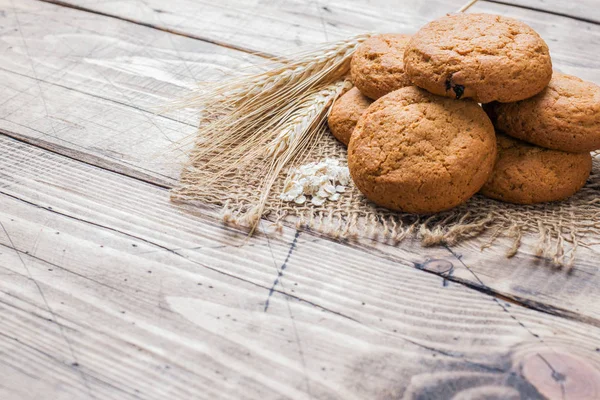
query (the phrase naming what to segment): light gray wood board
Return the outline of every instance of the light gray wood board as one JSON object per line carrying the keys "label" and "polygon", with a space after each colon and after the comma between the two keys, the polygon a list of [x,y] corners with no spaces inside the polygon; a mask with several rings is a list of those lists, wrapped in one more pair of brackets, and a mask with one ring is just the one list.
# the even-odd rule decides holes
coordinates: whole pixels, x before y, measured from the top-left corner
{"label": "light gray wood board", "polygon": [[593,22],[600,23],[600,12],[597,0],[577,0],[573,1],[555,0],[492,0],[492,2],[511,4],[517,6],[530,8],[556,14],[560,14],[574,18]]}
{"label": "light gray wood board", "polygon": [[[14,2],[2,0],[0,6],[4,10],[1,48],[2,52],[1,65],[3,69],[106,99],[147,111],[158,111],[172,100],[189,93],[200,81],[221,80],[230,72],[261,62],[262,58],[224,48],[220,46],[119,20],[33,0]],[[188,110],[195,124],[195,115]]]}
{"label": "light gray wood board", "polygon": [[145,179],[172,185],[178,177],[180,166],[185,158],[180,149],[189,144],[185,139],[193,136],[198,116],[194,110],[179,111],[158,115],[169,102],[190,93],[200,79],[211,80],[221,79],[234,68],[246,68],[252,58],[256,62],[262,59],[210,44],[106,17],[30,0],[11,2],[2,0],[0,6],[3,10],[3,29],[0,39],[0,94],[3,99],[0,103],[0,127],[30,141],[77,157],[82,152],[107,167]]}
{"label": "light gray wood board", "polygon": [[[216,2],[198,2],[187,0],[173,0],[166,8],[161,0],[137,0],[90,2],[86,0],[68,0],[59,2],[170,30],[254,51],[280,54],[303,46],[341,39],[350,35],[367,31],[382,32],[402,32],[413,33],[430,20],[457,10],[467,2],[463,0],[404,1],[400,4],[384,0],[358,1],[338,0],[322,1],[282,0],[252,3],[242,0],[227,0]],[[555,67],[564,72],[574,74],[584,79],[600,83],[600,61],[595,55],[600,53],[600,30],[596,24],[509,5],[479,1],[468,12],[482,12],[499,14],[520,19],[536,29],[549,45]],[[589,12],[595,18],[600,18],[600,7],[592,8]]]}
{"label": "light gray wood board", "polygon": [[[168,191],[88,165],[0,136],[0,317],[0,348],[2,352],[0,387],[5,399],[54,398],[233,398],[359,398],[448,398],[455,394],[469,397],[473,394],[541,398],[539,392],[571,395],[582,386],[600,393],[594,382],[585,381],[600,374],[599,328],[559,318],[511,304],[393,261],[289,229],[267,241],[263,236],[247,239],[243,233],[220,227],[169,202]],[[553,370],[564,375],[564,383],[552,380]],[[523,372],[536,367],[536,377]]]}
{"label": "light gray wood board", "polygon": [[[178,76],[184,80],[185,74],[153,71],[144,68],[151,62],[173,66],[178,71],[175,52],[170,46],[171,41],[161,36],[150,43],[168,43],[165,50],[156,45],[149,50],[135,47],[141,38],[170,34],[107,17],[34,1],[24,1],[7,10],[7,19],[14,21],[18,18],[24,36],[3,36],[14,48],[4,48],[12,56],[3,59],[5,63],[16,71],[27,70],[26,58],[18,58],[30,50],[43,55],[34,63],[36,73],[44,73],[46,82],[1,70],[4,97],[8,99],[0,108],[4,119],[0,121],[0,126],[12,136],[89,163],[167,187],[175,182],[180,166],[176,152],[170,151],[172,142],[194,132],[194,127],[152,114],[152,102],[159,98],[164,99],[178,90],[186,90],[187,83],[174,85],[171,78],[162,83],[156,80],[168,76]],[[575,318],[598,320],[600,313],[595,297],[599,271],[593,261],[598,256],[594,253],[581,250],[579,263],[571,274],[542,265],[529,253],[507,261],[502,247],[482,253],[473,245],[459,246],[456,250],[468,268],[449,251],[443,248],[423,249],[416,243],[405,242],[396,247],[387,243],[365,242],[362,249],[419,266],[428,258],[444,258],[453,263],[452,279],[459,280],[485,291],[493,291],[538,308],[550,307],[548,311]],[[208,76],[230,62],[246,63],[248,58],[241,53],[186,38],[177,38],[192,50],[185,52],[187,59],[199,61]],[[75,38],[66,48],[78,49],[78,53],[65,53],[62,58],[51,55],[60,52],[59,43],[69,37]],[[95,53],[99,62],[88,66],[89,50],[95,47],[106,49]],[[127,55],[133,50],[151,54],[142,60]],[[222,52],[215,56],[221,61],[210,63],[212,48]],[[146,71],[143,78],[121,70]],[[37,14],[45,15],[48,22],[44,24],[37,23]],[[51,53],[44,53],[45,42],[54,43]],[[206,50],[194,55],[194,43]],[[73,57],[72,64],[65,66],[61,60]],[[111,65],[111,68],[96,70],[96,65]],[[119,101],[124,92],[129,102]],[[130,80],[140,79],[134,86],[128,84]],[[162,88],[163,94],[154,94],[157,87]],[[18,46],[19,40],[25,38],[26,45]],[[159,62],[163,56],[170,62]]]}

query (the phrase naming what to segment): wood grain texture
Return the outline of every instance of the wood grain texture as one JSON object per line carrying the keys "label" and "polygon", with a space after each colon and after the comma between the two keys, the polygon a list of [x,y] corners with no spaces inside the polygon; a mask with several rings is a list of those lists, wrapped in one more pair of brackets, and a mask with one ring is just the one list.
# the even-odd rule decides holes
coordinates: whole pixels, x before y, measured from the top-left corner
{"label": "wood grain texture", "polygon": [[194,135],[198,117],[190,110],[161,114],[162,109],[171,101],[188,93],[201,80],[221,79],[234,68],[245,68],[253,58],[256,63],[258,58],[191,39],[105,17],[30,0],[15,2],[2,0],[4,30],[0,42],[0,94],[4,100],[0,104],[0,129],[35,144],[124,173],[165,185],[172,185],[178,177],[180,166],[185,158],[182,151],[188,143],[184,139]]}
{"label": "wood grain texture", "polygon": [[[282,0],[267,2],[250,2],[243,0],[229,0],[199,3],[191,0],[173,0],[166,8],[161,0],[137,0],[90,2],[86,0],[61,0],[60,3],[110,15],[198,37],[202,37],[254,51],[278,54],[304,46],[343,38],[349,35],[368,31],[413,33],[430,20],[458,10],[466,1],[462,0],[403,1],[401,5],[384,0],[372,0],[368,2],[357,0],[331,0],[319,2],[305,2],[301,0]],[[482,12],[499,14],[520,19],[534,28],[546,41],[550,48],[554,66],[566,73],[574,74],[584,79],[600,83],[600,61],[594,55],[600,53],[600,31],[595,24],[524,8],[484,1],[479,1],[468,12]],[[587,11],[590,19],[600,19],[600,8],[590,7]],[[203,22],[194,17],[200,8],[207,19]]]}
{"label": "wood grain texture", "polygon": [[539,398],[560,389],[566,393],[596,395],[597,386],[580,378],[597,376],[600,370],[599,328],[559,318],[508,303],[393,261],[286,228],[281,236],[246,238],[243,233],[226,230],[169,202],[168,191],[0,136],[0,310],[1,392],[6,399],[27,399],[52,394],[52,399],[99,398],[235,398],[406,399],[487,398]]}
{"label": "wood grain texture", "polygon": [[[400,7],[394,3],[346,1],[334,0],[308,2],[303,0],[263,1],[230,0],[215,2],[211,1],[175,0],[166,5],[159,0],[110,0],[97,3],[84,0],[50,0],[47,2],[93,11],[189,36],[223,44],[251,52],[255,51],[276,54],[301,47],[344,38],[349,35],[371,29],[384,29],[393,26],[393,31],[415,31],[429,20],[457,10],[464,4],[464,0],[434,0],[426,4],[418,0],[405,0]],[[380,20],[379,26],[372,26],[374,20]],[[203,18],[195,18],[200,11]]]}
{"label": "wood grain texture", "polygon": [[600,14],[597,1],[593,0],[561,1],[563,0],[484,0],[484,1],[521,7],[541,11],[555,15],[558,15],[595,23],[600,23]]}
{"label": "wood grain texture", "polygon": [[[0,129],[22,141],[0,137],[0,399],[55,398],[299,398],[486,398],[599,397],[595,379],[599,375],[597,267],[592,262],[580,264],[570,276],[533,263],[530,254],[506,264],[497,253],[482,253],[468,244],[458,249],[422,249],[408,242],[398,247],[368,241],[355,248],[285,227],[281,235],[250,237],[205,218],[207,211],[172,205],[165,190],[177,176],[177,167],[163,149],[194,130],[188,114],[157,116],[153,106],[190,89],[197,78],[215,79],[230,66],[247,65],[250,56],[156,28],[33,1],[3,2],[0,66],[3,98]],[[346,22],[363,31],[385,8],[389,27],[401,13],[380,2],[367,10],[339,1],[325,6],[281,1],[261,4],[249,15],[247,2],[202,4],[204,13],[198,13],[198,3],[188,2],[179,27],[174,18],[164,30],[178,30],[189,22],[224,21],[215,37],[239,40],[241,49],[264,36],[265,51],[283,41],[299,45],[289,20],[314,21],[314,33],[329,20],[315,16],[314,10],[343,10]],[[577,48],[565,54],[565,65],[593,74],[592,56]],[[405,26],[414,25],[412,14],[426,20],[432,9],[410,7]],[[124,17],[141,16],[146,3],[119,2],[130,10]],[[538,312],[515,305],[515,300],[544,311]],[[279,21],[269,27],[264,13]]]}
{"label": "wood grain texture", "polygon": [[[173,143],[194,132],[193,123],[181,123],[176,115],[171,119],[154,114],[153,106],[189,89],[197,75],[216,78],[230,66],[246,65],[250,59],[242,53],[111,18],[30,0],[11,4],[5,13],[11,27],[20,30],[3,35],[3,51],[0,59],[5,68],[0,74],[3,83],[2,94],[7,100],[0,108],[0,129],[11,136],[79,160],[165,187],[171,187],[177,178],[180,166],[177,152],[171,151]],[[416,242],[404,242],[399,245],[374,241],[350,244],[365,251],[428,270],[423,264],[428,259],[448,259],[453,265],[451,272],[435,272],[482,291],[497,294],[547,312],[598,325],[600,318],[598,286],[600,278],[595,261],[599,255],[595,251],[582,249],[578,263],[571,273],[555,270],[537,259],[524,248],[524,253],[511,260],[505,260],[504,249],[511,246],[507,240],[500,247],[481,252],[477,246],[468,243],[452,249],[439,248],[423,249]],[[44,15],[48,22],[40,25],[38,15]]]}

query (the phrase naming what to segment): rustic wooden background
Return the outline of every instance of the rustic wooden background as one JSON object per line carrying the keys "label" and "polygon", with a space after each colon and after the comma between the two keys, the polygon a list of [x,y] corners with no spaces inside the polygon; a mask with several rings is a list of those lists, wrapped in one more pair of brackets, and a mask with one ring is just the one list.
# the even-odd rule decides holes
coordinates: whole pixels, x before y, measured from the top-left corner
{"label": "rustic wooden background", "polygon": [[[280,236],[267,237],[260,232],[248,241],[244,232],[224,227],[207,211],[169,203],[169,188],[178,180],[182,150],[174,144],[194,132],[195,116],[190,112],[159,113],[159,106],[194,89],[196,81],[220,79],[233,69],[261,62],[263,55],[276,54],[365,31],[413,32],[429,20],[458,9],[466,0],[393,1],[383,0],[0,0],[0,399],[396,399],[600,398],[600,250],[583,250],[574,270],[555,269],[526,251],[511,260],[504,259],[502,247],[483,252],[474,244],[427,249],[409,241],[396,246],[376,241],[342,243],[287,227]],[[548,41],[556,68],[600,84],[600,9],[596,0],[509,0],[478,2],[470,12],[490,12],[520,18],[535,28]]]}

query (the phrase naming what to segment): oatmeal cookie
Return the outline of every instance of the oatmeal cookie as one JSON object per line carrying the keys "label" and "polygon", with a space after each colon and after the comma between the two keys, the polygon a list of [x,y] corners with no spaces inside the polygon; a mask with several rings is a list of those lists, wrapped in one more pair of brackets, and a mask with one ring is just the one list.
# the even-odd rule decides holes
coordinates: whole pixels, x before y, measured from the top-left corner
{"label": "oatmeal cookie", "polygon": [[465,202],[482,187],[491,174],[496,156],[496,141],[492,123],[478,104],[471,100],[457,101],[435,95],[413,86],[399,89],[375,101],[360,118],[350,141],[348,149],[348,165],[353,180],[361,192],[374,203],[390,209],[414,213],[433,213],[451,208]]}

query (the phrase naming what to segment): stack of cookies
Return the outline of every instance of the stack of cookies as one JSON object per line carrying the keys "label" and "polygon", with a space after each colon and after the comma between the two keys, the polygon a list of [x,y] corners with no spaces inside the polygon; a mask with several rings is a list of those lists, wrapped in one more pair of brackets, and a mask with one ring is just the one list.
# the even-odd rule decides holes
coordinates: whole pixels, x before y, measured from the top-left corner
{"label": "stack of cookies", "polygon": [[494,199],[520,204],[530,204],[562,200],[574,194],[585,184],[592,167],[591,151],[600,149],[600,87],[575,77],[553,71],[548,46],[532,28],[515,19],[487,14],[455,14],[430,22],[414,35],[386,34],[370,38],[357,49],[351,62],[351,77],[355,87],[340,97],[331,110],[328,122],[333,135],[348,147],[348,165],[355,184],[366,197],[378,205],[398,211],[427,214],[446,210],[464,203],[477,192]]}

